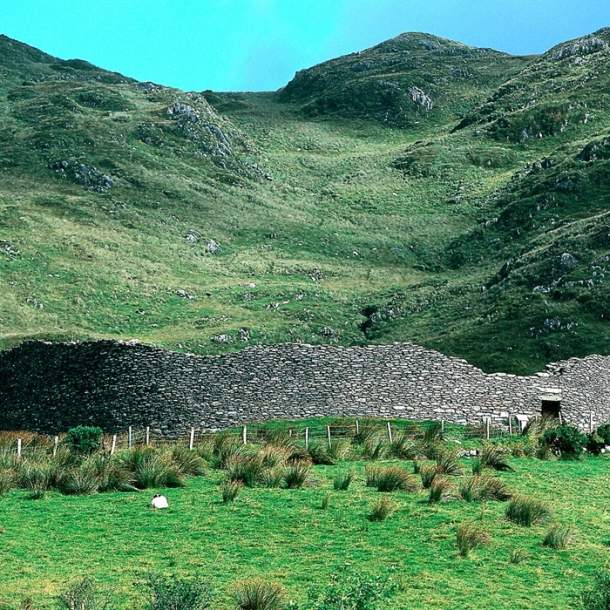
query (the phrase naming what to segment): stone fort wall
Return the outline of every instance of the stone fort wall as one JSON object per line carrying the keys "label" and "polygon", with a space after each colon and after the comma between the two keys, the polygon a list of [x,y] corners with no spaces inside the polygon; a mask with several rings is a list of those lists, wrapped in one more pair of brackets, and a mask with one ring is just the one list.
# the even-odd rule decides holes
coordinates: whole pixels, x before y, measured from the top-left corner
{"label": "stone fort wall", "polygon": [[587,429],[592,411],[596,425],[610,421],[610,357],[591,356],[548,365],[545,371],[532,376],[487,374],[464,361],[410,343],[359,347],[335,347],[294,344],[254,348],[218,356],[198,356],[172,352],[140,344],[100,341],[79,343],[28,342],[0,354],[0,429],[29,429],[53,434],[79,424],[96,424],[109,432],[150,425],[153,430],[170,435],[182,432],[192,426],[212,429],[275,418],[296,418],[331,415],[443,420],[478,425],[484,417],[490,417],[494,425],[504,425],[508,414],[540,415],[542,393],[547,389],[562,389],[562,413],[566,421]]}

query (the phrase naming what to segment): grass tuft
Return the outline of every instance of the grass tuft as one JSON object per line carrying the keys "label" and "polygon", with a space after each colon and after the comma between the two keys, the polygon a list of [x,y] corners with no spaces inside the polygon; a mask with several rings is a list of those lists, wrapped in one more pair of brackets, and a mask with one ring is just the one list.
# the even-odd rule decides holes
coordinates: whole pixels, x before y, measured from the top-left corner
{"label": "grass tuft", "polygon": [[349,471],[345,472],[340,472],[336,474],[333,480],[333,486],[336,491],[344,491],[348,489],[350,485],[354,478],[354,474],[353,471]]}
{"label": "grass tuft", "polygon": [[379,470],[376,475],[376,486],[378,491],[383,492],[403,491],[412,492],[417,491],[419,487],[415,477],[402,468],[397,466],[390,466]]}
{"label": "grass tuft", "polygon": [[551,527],[547,533],[543,541],[544,546],[559,550],[566,549],[570,544],[572,537],[572,527],[557,524]]}
{"label": "grass tuft", "polygon": [[510,501],[506,509],[506,517],[512,522],[528,527],[542,522],[549,518],[551,513],[546,504],[534,498],[523,496],[517,496]]}
{"label": "grass tuft", "polygon": [[284,592],[281,586],[275,583],[266,581],[261,578],[254,578],[252,579],[244,580],[236,584],[233,594],[235,605],[237,610],[281,610],[284,605]]}
{"label": "grass tuft", "polygon": [[370,512],[368,516],[369,521],[376,522],[383,521],[390,516],[396,511],[397,505],[387,497],[383,497],[374,503],[371,508]]}
{"label": "grass tuft", "polygon": [[464,523],[459,526],[457,530],[456,539],[459,554],[463,557],[468,557],[470,551],[480,546],[489,542],[490,536],[488,532],[484,529],[482,524],[478,522],[473,522],[469,523]]}

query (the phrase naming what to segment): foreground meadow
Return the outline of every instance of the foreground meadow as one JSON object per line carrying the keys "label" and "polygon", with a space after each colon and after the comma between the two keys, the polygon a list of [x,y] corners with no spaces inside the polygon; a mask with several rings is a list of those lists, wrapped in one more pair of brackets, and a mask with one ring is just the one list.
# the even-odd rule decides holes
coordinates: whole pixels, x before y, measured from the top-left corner
{"label": "foreground meadow", "polygon": [[[112,609],[143,608],[143,584],[151,574],[202,578],[215,590],[211,608],[235,608],[232,594],[236,581],[256,576],[283,586],[287,599],[302,608],[312,588],[326,588],[334,575],[348,579],[351,574],[391,577],[397,590],[382,606],[388,609],[557,609],[580,608],[579,594],[591,585],[597,571],[610,568],[610,460],[605,456],[569,461],[506,457],[513,471],[489,472],[514,496],[524,495],[542,501],[550,513],[542,522],[527,527],[506,519],[507,501],[466,501],[459,493],[471,476],[474,458],[457,459],[463,473],[447,472],[442,478],[450,483],[437,502],[430,503],[430,490],[422,487],[423,474],[442,459],[364,459],[337,457],[334,464],[309,466],[302,487],[242,486],[233,502],[222,502],[223,481],[236,472],[233,461],[225,469],[207,466],[203,476],[188,478],[184,487],[75,495],[49,491],[37,500],[26,490],[13,490],[0,497],[0,608],[19,608],[24,599],[31,597],[30,608],[57,608],[57,596],[79,578],[89,577],[110,597]],[[384,494],[371,484],[372,468],[384,470],[399,465],[408,476],[409,486]],[[483,542],[464,557],[457,550],[456,533],[461,524],[473,524],[485,534]],[[566,549],[542,545],[554,523],[571,529]],[[168,496],[170,507],[167,511],[151,511],[150,499],[157,490]],[[372,521],[371,510],[383,497],[391,507],[384,520]],[[350,471],[354,475],[346,490],[337,489]]]}

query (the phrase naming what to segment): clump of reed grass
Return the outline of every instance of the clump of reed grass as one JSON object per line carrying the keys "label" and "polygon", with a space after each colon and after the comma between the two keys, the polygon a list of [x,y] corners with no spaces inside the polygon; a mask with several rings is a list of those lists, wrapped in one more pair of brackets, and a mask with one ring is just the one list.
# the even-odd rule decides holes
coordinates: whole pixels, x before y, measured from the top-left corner
{"label": "clump of reed grass", "polygon": [[260,483],[265,470],[261,458],[258,454],[237,454],[230,457],[227,462],[226,467],[227,477],[231,480],[240,482],[249,487],[253,487]]}
{"label": "clump of reed grass", "polygon": [[460,476],[462,473],[462,468],[459,462],[458,454],[456,451],[444,450],[436,459],[436,470],[437,474],[444,474],[454,476]]}
{"label": "clump of reed grass", "polygon": [[476,522],[462,523],[457,529],[456,540],[459,554],[463,557],[467,557],[473,549],[489,542],[490,536],[480,523]]}
{"label": "clump of reed grass", "polygon": [[518,564],[526,560],[528,556],[527,552],[522,548],[519,547],[512,550],[509,559],[510,563],[514,564]]}
{"label": "clump of reed grass", "polygon": [[308,464],[300,463],[299,463],[286,467],[284,478],[286,487],[290,489],[301,488],[306,482],[311,469]]}
{"label": "clump of reed grass", "polygon": [[408,434],[408,433],[404,431],[396,434],[392,441],[388,444],[386,454],[389,457],[399,459],[413,459],[417,454],[416,444]]}
{"label": "clump of reed grass", "polygon": [[481,452],[480,461],[483,468],[490,468],[499,471],[512,471],[513,469],[507,461],[507,456],[508,454],[506,450],[498,446],[488,443],[484,445],[484,446]]}
{"label": "clump of reed grass", "polygon": [[551,513],[547,506],[537,499],[525,496],[517,496],[512,498],[507,507],[506,514],[507,519],[523,526],[531,526],[544,521],[549,518]]}
{"label": "clump of reed grass", "polygon": [[572,538],[572,528],[558,524],[552,526],[547,533],[543,541],[544,546],[559,550],[562,550],[568,547]]}
{"label": "clump of reed grass", "polygon": [[184,446],[177,445],[172,448],[170,455],[171,460],[182,475],[201,476],[205,474],[205,462],[203,458],[194,451]]}
{"label": "clump of reed grass", "polygon": [[390,466],[385,468],[381,468],[376,474],[376,479],[375,484],[378,491],[383,492],[403,491],[412,492],[417,491],[418,487],[418,483],[412,475],[402,468],[398,466]]}
{"label": "clump of reed grass", "polygon": [[459,489],[459,494],[461,498],[468,502],[485,501],[490,500],[507,501],[512,495],[502,480],[496,477],[484,475],[475,475],[464,479],[460,484]]}
{"label": "clump of reed grass", "polygon": [[365,483],[367,487],[376,487],[378,481],[379,475],[382,470],[382,468],[378,466],[370,465],[365,466]]}
{"label": "clump of reed grass", "polygon": [[396,509],[396,504],[387,497],[383,497],[372,505],[368,518],[371,521],[376,522],[383,521],[394,513]]}
{"label": "clump of reed grass", "polygon": [[284,606],[285,595],[282,587],[276,583],[270,582],[260,578],[253,578],[239,582],[234,586],[233,596],[237,610],[281,610]]}
{"label": "clump of reed grass", "polygon": [[437,503],[442,501],[446,501],[454,497],[454,489],[453,484],[447,476],[439,475],[434,478],[430,486],[428,502],[431,504]]}
{"label": "clump of reed grass", "polygon": [[222,503],[227,504],[234,502],[242,488],[243,487],[243,483],[226,479],[221,483],[220,487],[222,498]]}
{"label": "clump of reed grass", "polygon": [[336,474],[333,480],[333,486],[336,491],[344,491],[348,489],[350,485],[354,478],[354,471],[346,471],[344,472],[340,472]]}
{"label": "clump of reed grass", "polygon": [[425,489],[429,489],[433,481],[437,474],[437,469],[435,465],[430,464],[426,463],[421,465],[419,472],[421,479],[422,485]]}

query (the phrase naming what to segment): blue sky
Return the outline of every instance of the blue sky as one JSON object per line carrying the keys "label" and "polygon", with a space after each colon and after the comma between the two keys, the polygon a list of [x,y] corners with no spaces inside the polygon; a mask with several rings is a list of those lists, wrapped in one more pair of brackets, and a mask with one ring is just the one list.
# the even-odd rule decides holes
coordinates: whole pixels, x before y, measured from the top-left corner
{"label": "blue sky", "polygon": [[63,58],[81,58],[136,78],[192,90],[272,90],[284,85],[297,70],[346,53],[362,49],[406,31],[424,31],[476,45],[522,54],[541,52],[561,41],[588,33],[610,24],[610,0],[13,0],[0,0],[0,32]]}

